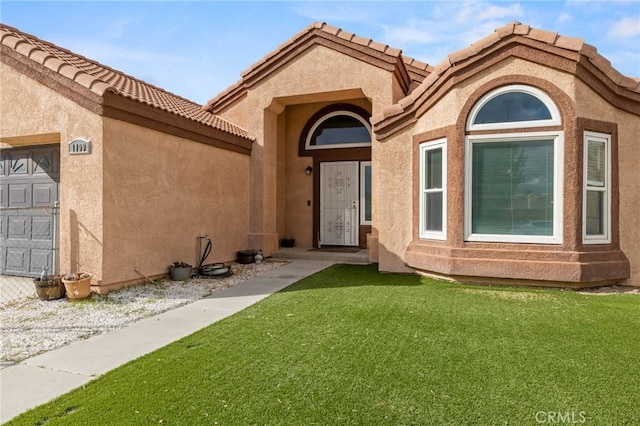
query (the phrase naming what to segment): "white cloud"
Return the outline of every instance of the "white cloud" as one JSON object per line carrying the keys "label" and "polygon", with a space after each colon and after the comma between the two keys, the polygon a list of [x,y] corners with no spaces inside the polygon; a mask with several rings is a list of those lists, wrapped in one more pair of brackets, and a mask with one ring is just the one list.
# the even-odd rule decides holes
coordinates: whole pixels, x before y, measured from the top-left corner
{"label": "white cloud", "polygon": [[[470,1],[458,5],[459,10],[455,15],[455,19],[458,28],[463,29],[462,31],[457,30],[455,36],[462,41],[461,45],[465,46],[469,45],[493,32],[497,28],[504,26],[507,22],[516,21],[524,15],[524,8],[518,3],[504,5],[497,5],[486,2],[474,1]],[[446,31],[451,35],[452,30],[456,30],[455,26],[451,26],[452,28]]]}
{"label": "white cloud", "polygon": [[640,17],[626,17],[611,25],[610,29],[607,33],[607,37],[614,38],[627,38],[634,37],[640,35]]}
{"label": "white cloud", "polygon": [[377,14],[369,7],[364,7],[356,2],[302,2],[293,4],[291,8],[292,12],[300,16],[311,19],[314,21],[322,21],[330,24],[333,22],[352,22],[365,24],[369,24],[376,20]]}
{"label": "white cloud", "polygon": [[113,66],[117,63],[136,63],[155,64],[171,62],[175,63],[187,59],[176,55],[151,50],[135,49],[130,49],[120,44],[113,44],[96,41],[87,40],[67,39],[61,43],[65,48],[106,65]]}
{"label": "white cloud", "polygon": [[120,39],[126,37],[132,20],[130,17],[116,17],[111,21],[107,21],[105,30],[101,31],[103,39]]}
{"label": "white cloud", "polygon": [[466,24],[480,23],[488,21],[494,21],[498,20],[503,22],[507,19],[512,19],[523,15],[523,7],[518,3],[511,4],[507,6],[495,5],[490,3],[475,1],[467,2],[461,4],[459,12],[456,17],[457,23]]}
{"label": "white cloud", "polygon": [[557,18],[556,22],[557,22],[558,25],[561,25],[568,22],[572,21],[572,17],[571,14],[567,13],[561,13]]}
{"label": "white cloud", "polygon": [[412,43],[430,44],[438,40],[438,36],[430,29],[434,27],[430,23],[422,21],[413,21],[406,25],[399,26],[385,25],[381,25],[384,31],[384,40],[391,45],[398,47],[405,46]]}

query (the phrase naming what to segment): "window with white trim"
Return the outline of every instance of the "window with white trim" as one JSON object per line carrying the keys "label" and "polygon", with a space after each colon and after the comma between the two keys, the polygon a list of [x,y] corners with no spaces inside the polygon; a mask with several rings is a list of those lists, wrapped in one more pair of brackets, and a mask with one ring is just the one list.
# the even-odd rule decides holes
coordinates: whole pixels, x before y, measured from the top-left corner
{"label": "window with white trim", "polygon": [[528,86],[514,85],[497,89],[484,96],[471,111],[468,123],[468,130],[524,129],[510,133],[468,135],[466,139],[465,172],[465,237],[466,241],[562,244],[563,223],[563,156],[564,136],[562,131],[535,131],[536,127],[561,124],[558,109],[548,96],[539,90]]}
{"label": "window with white trim", "polygon": [[606,244],[611,242],[611,135],[592,132],[584,132],[584,173],[583,180],[584,184],[583,203],[583,243],[588,244]]}
{"label": "window with white trim", "polygon": [[537,127],[561,125],[560,112],[549,96],[537,88],[523,85],[510,85],[493,90],[478,101],[470,113],[466,128],[471,131]]}
{"label": "window with white trim", "polygon": [[362,225],[372,225],[372,178],[371,174],[372,168],[370,161],[360,162],[360,206],[361,206],[360,210],[361,218],[360,220]]}
{"label": "window with white trim", "polygon": [[305,144],[305,148],[310,150],[319,149],[349,148],[367,146],[371,146],[371,128],[369,123],[360,115],[350,111],[336,111],[326,114],[314,123],[309,132]]}
{"label": "window with white trim", "polygon": [[446,213],[447,209],[446,190],[446,172],[447,168],[446,139],[440,139],[433,141],[427,142],[420,144],[420,205],[419,210],[420,234],[420,238],[446,240]]}

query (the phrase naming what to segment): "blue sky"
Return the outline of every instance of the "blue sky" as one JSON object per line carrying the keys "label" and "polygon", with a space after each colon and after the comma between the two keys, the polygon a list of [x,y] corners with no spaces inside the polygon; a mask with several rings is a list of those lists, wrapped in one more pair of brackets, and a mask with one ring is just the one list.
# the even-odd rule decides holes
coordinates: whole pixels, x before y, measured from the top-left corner
{"label": "blue sky", "polygon": [[517,21],[564,35],[583,38],[598,49],[622,74],[640,77],[640,0],[624,1],[420,1],[402,2],[374,1],[299,2],[295,1],[139,1],[83,2],[57,1],[37,2],[0,0],[0,21],[202,104],[238,80],[241,72],[315,21],[323,21],[348,31],[403,50],[404,54],[434,65],[444,59],[448,53],[465,47],[508,22]]}

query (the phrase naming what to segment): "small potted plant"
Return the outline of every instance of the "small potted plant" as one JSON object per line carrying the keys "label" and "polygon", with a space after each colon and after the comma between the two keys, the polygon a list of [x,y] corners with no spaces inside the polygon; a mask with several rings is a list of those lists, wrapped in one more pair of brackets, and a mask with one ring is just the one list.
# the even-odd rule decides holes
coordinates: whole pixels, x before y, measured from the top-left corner
{"label": "small potted plant", "polygon": [[175,262],[169,266],[171,278],[174,281],[184,281],[190,278],[193,274],[193,266],[184,262]]}
{"label": "small potted plant", "polygon": [[92,274],[81,272],[67,274],[62,277],[62,281],[66,291],[66,295],[68,299],[73,300],[85,299],[91,296],[91,284]]}
{"label": "small potted plant", "polygon": [[280,246],[283,247],[294,247],[295,243],[295,238],[292,236],[288,236],[290,237],[285,237],[280,240]]}
{"label": "small potted plant", "polygon": [[258,253],[254,250],[241,250],[243,251],[238,251],[237,254],[236,262],[240,264],[250,264],[254,262],[255,258],[255,255]]}
{"label": "small potted plant", "polygon": [[63,298],[65,295],[65,287],[62,281],[61,275],[47,275],[47,268],[45,268],[40,277],[34,278],[34,282],[36,289],[37,296],[42,300],[53,300]]}

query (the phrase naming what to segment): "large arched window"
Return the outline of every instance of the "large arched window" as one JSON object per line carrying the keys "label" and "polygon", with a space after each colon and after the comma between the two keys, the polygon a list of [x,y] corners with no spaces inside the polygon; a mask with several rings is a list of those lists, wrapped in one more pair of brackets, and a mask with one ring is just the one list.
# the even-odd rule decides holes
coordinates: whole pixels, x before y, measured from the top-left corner
{"label": "large arched window", "polygon": [[[467,122],[465,192],[465,239],[471,241],[560,244],[562,240],[563,201],[562,197],[563,175],[563,134],[562,130],[540,131],[535,127],[561,126],[561,119],[556,105],[545,93],[533,87],[518,85],[512,85],[499,88],[485,95],[472,109]],[[497,130],[492,135],[487,130]]]}
{"label": "large arched window", "polygon": [[359,115],[353,112],[347,111],[334,111],[323,116],[315,122],[308,134],[305,145],[306,150],[362,147],[371,145],[371,129],[369,124]]}

